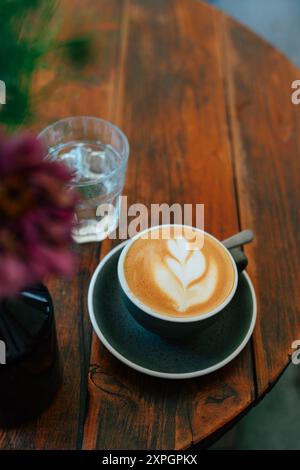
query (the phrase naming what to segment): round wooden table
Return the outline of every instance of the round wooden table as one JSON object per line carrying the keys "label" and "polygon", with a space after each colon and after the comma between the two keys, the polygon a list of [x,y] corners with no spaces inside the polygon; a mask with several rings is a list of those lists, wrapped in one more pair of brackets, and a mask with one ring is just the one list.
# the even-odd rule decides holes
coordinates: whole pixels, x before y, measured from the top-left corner
{"label": "round wooden table", "polygon": [[[75,449],[183,449],[193,445],[207,446],[267,393],[288,364],[293,341],[300,338],[299,241],[300,161],[300,108],[291,103],[291,82],[300,77],[300,72],[279,52],[240,24],[205,3],[189,0],[63,0],[60,6],[65,18],[62,34],[73,32],[94,32],[94,61],[80,81],[58,82],[54,92],[41,103],[36,129],[40,129],[49,122],[70,115],[95,115],[113,121],[127,133],[131,147],[130,161],[124,194],[128,196],[128,203],[205,203],[205,229],[222,240],[240,229],[253,228],[256,241],[245,249],[249,259],[248,271],[254,283],[258,299],[258,320],[252,340],[236,359],[221,370],[206,377],[177,382],[148,377],[130,369],[112,357],[92,332],[87,313],[87,290],[91,275],[100,259],[112,247],[113,241],[78,246],[80,265],[76,276],[70,281],[55,280],[49,283],[56,307],[57,327],[64,367],[64,384],[52,406],[36,421],[16,430],[0,431],[0,448]],[[42,71],[37,78],[37,87],[46,80],[51,71]]]}

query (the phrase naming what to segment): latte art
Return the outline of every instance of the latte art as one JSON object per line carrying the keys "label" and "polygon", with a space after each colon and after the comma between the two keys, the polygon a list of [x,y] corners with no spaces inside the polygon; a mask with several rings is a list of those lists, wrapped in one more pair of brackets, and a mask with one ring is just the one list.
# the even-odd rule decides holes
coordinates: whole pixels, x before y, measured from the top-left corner
{"label": "latte art", "polygon": [[[193,229],[189,229],[189,237],[186,238],[174,228],[170,238],[164,240],[162,236],[157,239],[137,239],[130,248],[126,256],[124,267],[125,277],[129,288],[137,299],[159,313],[184,317],[208,312],[223,302],[230,293],[233,287],[235,274],[231,259],[225,249],[220,246],[212,237],[205,235],[204,240],[204,245],[195,246],[191,249],[190,241],[193,234]],[[157,230],[162,234],[163,228]]]}
{"label": "latte art", "polygon": [[216,264],[213,260],[209,263],[202,251],[189,251],[189,245],[185,238],[166,241],[167,248],[169,252],[164,259],[152,263],[152,268],[154,275],[154,279],[163,292],[171,298],[178,312],[185,312],[189,307],[206,302],[211,298],[215,291],[218,279],[218,272]]}

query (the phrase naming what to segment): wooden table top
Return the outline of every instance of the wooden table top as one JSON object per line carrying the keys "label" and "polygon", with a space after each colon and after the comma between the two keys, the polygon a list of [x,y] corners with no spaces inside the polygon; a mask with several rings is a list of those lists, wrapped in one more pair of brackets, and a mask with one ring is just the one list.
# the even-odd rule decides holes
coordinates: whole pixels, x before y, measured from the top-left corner
{"label": "wooden table top", "polygon": [[[244,27],[207,4],[190,0],[61,0],[61,7],[64,17],[62,35],[72,31],[93,32],[96,44],[93,64],[89,66],[87,79],[58,82],[54,92],[40,105],[38,129],[56,119],[72,115],[94,115],[115,122],[128,136],[131,147],[130,161],[124,194],[128,195],[129,203],[205,203],[205,229],[222,240],[242,228],[253,228],[256,241],[245,249],[249,259],[248,271],[254,283],[258,299],[258,320],[252,340],[237,358],[223,369],[205,377],[175,382],[142,375],[119,362],[105,349],[92,331],[87,312],[87,290],[91,275],[102,256],[112,248],[112,241],[77,246],[81,261],[78,273],[72,281],[54,280],[49,285],[55,303],[58,335],[64,366],[64,383],[54,403],[35,421],[21,428],[0,432],[0,448],[31,449],[182,449],[198,443],[204,445],[265,395],[288,364],[293,340],[300,339],[299,240],[300,162],[300,109],[291,103],[291,82],[300,77],[300,73],[282,54]],[[37,84],[46,82],[51,74],[49,70],[39,74]]]}

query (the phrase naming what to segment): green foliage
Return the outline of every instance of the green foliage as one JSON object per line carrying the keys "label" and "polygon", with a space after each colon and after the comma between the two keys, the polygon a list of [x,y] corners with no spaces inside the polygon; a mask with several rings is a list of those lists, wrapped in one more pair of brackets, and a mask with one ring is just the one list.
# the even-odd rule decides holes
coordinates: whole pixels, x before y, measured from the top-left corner
{"label": "green foliage", "polygon": [[80,38],[76,38],[63,42],[61,46],[63,50],[64,54],[67,59],[74,67],[79,68],[83,67],[89,63],[91,59],[91,38],[87,37],[82,37]]}
{"label": "green foliage", "polygon": [[0,13],[0,79],[6,83],[6,104],[0,107],[0,122],[12,130],[33,118],[34,114],[34,108],[31,96],[33,80],[36,72],[39,68],[47,66],[47,57],[54,52],[58,54],[59,61],[65,60],[76,68],[84,66],[90,58],[90,39],[86,37],[73,38],[67,41],[59,41],[55,38],[57,33],[53,19],[57,20],[58,13],[56,0],[1,0]]}

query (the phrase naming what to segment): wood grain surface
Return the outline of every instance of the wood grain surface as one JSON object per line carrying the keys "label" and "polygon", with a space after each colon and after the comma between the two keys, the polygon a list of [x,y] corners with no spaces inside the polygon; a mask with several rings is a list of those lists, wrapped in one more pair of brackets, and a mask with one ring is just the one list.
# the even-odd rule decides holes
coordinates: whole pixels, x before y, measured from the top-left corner
{"label": "wood grain surface", "polygon": [[230,18],[222,17],[220,28],[222,41],[224,45],[224,66],[226,73],[226,98],[228,109],[228,121],[231,131],[232,151],[236,169],[237,191],[242,226],[251,226],[256,234],[255,242],[244,248],[250,259],[249,271],[255,284],[258,300],[259,319],[253,338],[258,395],[262,396],[272,385],[287,363],[292,349],[292,342],[300,337],[300,274],[298,268],[300,261],[299,209],[300,191],[299,129],[300,108],[291,103],[291,83],[299,76],[300,72],[277,50],[269,46],[261,39],[245,28],[241,28]]}
{"label": "wood grain surface", "polygon": [[[287,365],[292,341],[300,337],[299,266],[300,261],[299,240],[299,142],[300,110],[290,102],[290,84],[300,73],[281,54],[238,23],[206,4],[190,0],[61,0],[61,10],[64,14],[63,36],[73,30],[94,33],[94,60],[84,79],[61,82],[40,108],[36,130],[56,119],[70,115],[93,115],[109,119],[121,127],[128,136],[132,148],[124,194],[128,196],[128,203],[141,202],[150,207],[151,203],[205,203],[205,229],[222,240],[241,228],[252,227],[257,239],[246,250],[250,260],[249,271],[254,281],[259,303],[258,322],[252,341],[232,363],[210,376],[184,381],[169,381],[145,376],[128,368],[111,356],[91,330],[87,316],[86,302],[89,279],[100,258],[100,244],[78,245],[76,249],[79,255],[78,273],[71,281],[52,281],[49,285],[55,302],[58,333],[65,370],[63,386],[52,406],[36,421],[18,429],[0,432],[0,448],[76,449],[182,449],[201,442],[222,429],[243,413],[267,391]],[[51,71],[44,71],[37,78],[37,88],[51,77]],[[112,241],[102,243],[101,256],[111,249]]]}

